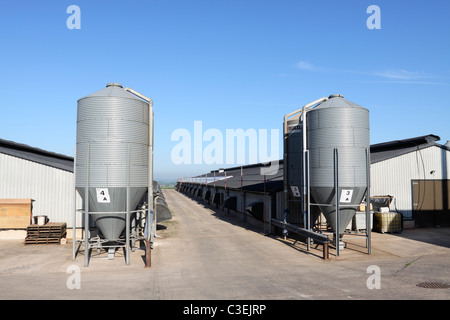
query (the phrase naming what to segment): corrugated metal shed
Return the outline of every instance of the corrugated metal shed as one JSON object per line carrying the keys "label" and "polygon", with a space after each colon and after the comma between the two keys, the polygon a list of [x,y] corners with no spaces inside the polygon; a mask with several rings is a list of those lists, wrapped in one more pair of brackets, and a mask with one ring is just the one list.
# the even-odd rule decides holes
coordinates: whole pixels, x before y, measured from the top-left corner
{"label": "corrugated metal shed", "polygon": [[431,180],[440,179],[445,180],[450,178],[450,149],[442,145],[436,143],[440,138],[434,135],[428,135],[415,138],[402,140],[398,140],[371,146],[371,196],[378,196],[389,195],[394,197],[394,202],[391,206],[391,209],[396,209],[402,213],[405,219],[413,219],[412,180]]}
{"label": "corrugated metal shed", "polygon": [[47,151],[22,144],[0,139],[0,198],[24,198],[33,199],[33,216],[42,215],[48,216],[49,220],[53,222],[66,222],[69,228],[72,226],[72,218],[74,207],[74,189],[73,158],[71,157]]}
{"label": "corrugated metal shed", "polygon": [[396,140],[388,142],[371,145],[370,149],[371,151],[371,164],[375,163],[389,159],[432,146],[445,147],[434,142],[440,140],[440,137],[431,134],[429,135],[412,138],[400,140]]}

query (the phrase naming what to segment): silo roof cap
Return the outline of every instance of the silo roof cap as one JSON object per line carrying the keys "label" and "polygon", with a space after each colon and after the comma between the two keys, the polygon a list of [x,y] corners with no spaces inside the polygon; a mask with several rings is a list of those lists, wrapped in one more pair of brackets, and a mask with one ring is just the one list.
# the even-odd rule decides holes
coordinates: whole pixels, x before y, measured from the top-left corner
{"label": "silo roof cap", "polygon": [[319,109],[332,108],[354,108],[367,109],[353,102],[343,98],[344,97],[340,94],[334,94],[329,96],[328,100],[327,100],[323,102],[318,105],[313,110]]}
{"label": "silo roof cap", "polygon": [[117,83],[109,83],[105,86],[108,87],[109,87],[113,86],[123,88],[123,86],[121,84]]}
{"label": "silo roof cap", "polygon": [[143,101],[143,100],[125,90],[124,90],[122,85],[118,83],[108,83],[105,88],[104,88],[85,97],[80,99],[98,97],[110,97],[127,98],[135,100]]}
{"label": "silo roof cap", "polygon": [[344,98],[343,95],[339,94],[333,94],[329,96],[329,99],[336,98],[336,97],[343,98]]}

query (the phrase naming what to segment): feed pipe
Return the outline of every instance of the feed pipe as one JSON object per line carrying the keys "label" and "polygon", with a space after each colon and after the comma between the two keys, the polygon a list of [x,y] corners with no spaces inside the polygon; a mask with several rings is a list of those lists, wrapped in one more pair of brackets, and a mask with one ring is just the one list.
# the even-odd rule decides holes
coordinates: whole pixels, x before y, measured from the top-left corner
{"label": "feed pipe", "polygon": [[[306,223],[306,213],[308,218],[307,225],[304,222],[305,228],[308,232],[307,237],[307,249],[310,250],[310,234],[315,234],[309,230],[311,230],[310,213],[309,211],[310,195],[308,190],[309,186],[309,175],[306,174],[307,149],[306,124],[306,113],[315,106],[327,100],[327,97],[323,97],[305,105],[301,108],[285,115],[284,118],[283,128],[284,134],[284,151],[283,155],[284,167],[284,206],[285,210],[289,208],[288,197],[287,168],[288,168],[287,161],[287,139],[288,129],[287,124],[288,118],[293,117],[293,119],[301,117],[302,125],[302,134],[303,144],[302,148],[303,160],[303,192],[301,197],[304,220]],[[305,194],[308,193],[307,204],[305,209]],[[283,227],[286,228],[289,224],[285,221]]]}
{"label": "feed pipe", "polygon": [[[327,96],[316,100],[303,106],[302,108],[294,111],[285,115],[284,118],[283,128],[284,134],[284,169],[285,167],[284,174],[284,206],[286,210],[288,207],[288,200],[287,179],[287,147],[287,137],[288,131],[287,124],[288,118],[302,118],[302,122],[303,128],[302,127],[303,145],[303,155],[305,154],[306,150],[306,112],[314,106],[327,100],[328,100]],[[303,194],[307,193],[306,192],[306,187],[304,182],[305,189],[304,187]],[[305,170],[303,170],[304,174],[305,175]],[[303,165],[305,165],[304,162],[303,160]],[[303,179],[305,179],[304,175]]]}
{"label": "feed pipe", "polygon": [[[153,128],[154,120],[153,107],[153,103],[152,99],[151,99],[129,87],[124,88],[124,90],[129,92],[146,101],[149,105],[149,126],[151,126],[151,129],[149,129],[149,166],[148,189],[148,215],[150,219],[151,216],[151,212],[154,212],[153,189]],[[152,232],[151,231],[153,223],[149,220],[147,234],[147,239],[145,240],[150,240]]]}

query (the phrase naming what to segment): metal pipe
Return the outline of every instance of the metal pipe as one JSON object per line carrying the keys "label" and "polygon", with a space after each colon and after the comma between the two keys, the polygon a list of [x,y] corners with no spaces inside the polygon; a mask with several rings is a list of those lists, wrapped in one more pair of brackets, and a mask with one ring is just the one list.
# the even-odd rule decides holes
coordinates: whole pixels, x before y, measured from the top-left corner
{"label": "metal pipe", "polygon": [[127,177],[126,204],[126,231],[125,233],[126,237],[125,248],[126,260],[126,264],[129,265],[130,263],[130,179],[131,181],[130,172],[131,163],[130,165],[131,158],[130,151],[130,145],[128,142],[127,147],[127,163],[128,161],[127,168]]}
{"label": "metal pipe", "polygon": [[288,209],[288,191],[287,172],[288,168],[287,157],[287,145],[288,147],[287,140],[287,115],[284,116],[283,131],[283,142],[284,146],[283,155],[283,207],[284,205],[283,211],[287,209]]}
{"label": "metal pipe", "polygon": [[[150,120],[151,129],[149,130],[151,137],[149,141],[149,145],[151,142],[150,152],[151,150],[151,156],[149,159],[149,171],[150,175],[149,179],[150,187],[150,193],[153,198],[153,165],[154,161],[153,160],[154,152],[153,148],[154,144],[154,120],[153,103],[151,102],[150,101],[149,105],[151,116],[151,122]],[[150,208],[153,213],[153,216],[154,224],[152,224],[152,231],[150,235],[150,241],[153,242],[153,237],[156,232],[156,216],[157,212],[155,211],[155,207],[154,203],[155,199],[151,202],[151,206]]]}
{"label": "metal pipe", "polygon": [[297,233],[304,236],[308,237],[308,236],[313,239],[320,242],[328,242],[329,240],[327,236],[323,234],[308,230],[289,223],[286,223],[277,219],[273,218],[271,220],[272,224],[285,228],[290,231]]}
{"label": "metal pipe", "polygon": [[86,167],[86,174],[85,195],[84,203],[85,205],[85,215],[84,213],[85,220],[84,227],[85,247],[85,251],[84,266],[87,267],[89,263],[89,236],[90,238],[89,231],[89,174],[90,164],[89,166],[90,160],[90,143],[87,143]]}
{"label": "metal pipe", "polygon": [[366,151],[366,179],[367,183],[366,202],[366,231],[367,241],[366,239],[368,250],[368,254],[371,254],[371,234],[372,224],[370,218],[370,149],[366,147],[365,153]]}
{"label": "metal pipe", "polygon": [[[154,210],[153,199],[153,147],[154,137],[153,133],[154,129],[154,122],[153,103],[152,99],[140,93],[129,87],[124,88],[124,90],[129,92],[146,101],[149,105],[149,152],[148,159],[149,163],[148,192],[148,214]],[[147,235],[150,237],[152,226],[150,219],[147,227],[149,231]]]}
{"label": "metal pipe", "polygon": [[151,99],[140,93],[136,91],[129,87],[125,87],[127,88],[124,88],[124,90],[129,92],[135,95],[151,104],[153,103]]}
{"label": "metal pipe", "polygon": [[340,236],[339,223],[339,194],[338,167],[338,149],[334,147],[334,171],[335,193],[335,212],[336,218],[335,225],[336,223],[335,232],[336,254],[338,257],[339,255]]}
{"label": "metal pipe", "polygon": [[74,206],[73,221],[72,223],[73,227],[72,231],[73,233],[72,237],[73,245],[73,260],[75,260],[76,256],[76,241],[77,243],[76,236],[76,215],[77,211],[76,204],[77,195],[76,186],[76,148],[75,146],[74,155],[74,175],[73,173],[74,181],[74,197],[73,202],[74,200]]}
{"label": "metal pipe", "polygon": [[[289,113],[284,116],[283,129],[284,148],[283,157],[284,168],[283,172],[284,180],[284,209],[288,209],[288,192],[287,171],[288,167],[287,158],[287,148],[288,144],[287,143],[288,129],[287,124],[288,118],[295,116],[302,119],[302,125],[303,155],[305,154],[307,141],[306,136],[306,112],[312,107],[327,100],[328,100],[327,96],[316,100],[303,106],[302,108]],[[303,162],[303,181],[302,208],[303,212],[305,209],[304,196],[307,192],[305,185],[305,165]]]}
{"label": "metal pipe", "polygon": [[[308,193],[307,194],[307,203],[306,208],[307,212],[308,224],[308,230],[311,231],[311,221],[310,202],[309,182],[309,151],[310,150],[306,150],[305,158],[307,163],[307,166],[305,166],[305,170],[306,168],[308,171],[306,174],[306,181]],[[308,238],[307,241],[308,241],[307,246],[308,252],[310,249],[310,238]]]}
{"label": "metal pipe", "polygon": [[[304,155],[307,150],[307,126],[306,115],[309,110],[316,105],[325,101],[329,99],[327,97],[323,97],[321,98],[316,100],[304,106],[303,105],[301,116],[302,126],[303,152]],[[306,182],[305,184],[306,178],[305,176],[306,172],[306,167],[304,162],[303,164],[303,194],[302,198],[303,200],[302,209],[305,210],[304,197],[305,194],[309,194],[309,185],[307,190],[306,186]]]}
{"label": "metal pipe", "polygon": [[[149,213],[154,210],[153,197],[153,133],[152,135],[153,127],[153,110],[149,103],[149,160],[149,165],[148,169],[149,173],[148,182],[148,213]],[[152,222],[149,218],[148,231],[148,237],[150,237],[146,240],[149,240],[151,236],[152,226]]]}
{"label": "metal pipe", "polygon": [[151,246],[150,242],[153,241],[153,229],[157,229],[155,223],[155,228],[153,228],[153,221],[154,214],[153,183],[153,157],[154,135],[153,133],[154,129],[154,122],[153,101],[148,97],[126,86],[125,90],[131,93],[148,102],[149,106],[149,140],[148,163],[148,199],[147,203],[148,207],[147,214],[148,218],[147,229],[147,236],[145,240],[146,250],[146,267],[151,267]]}

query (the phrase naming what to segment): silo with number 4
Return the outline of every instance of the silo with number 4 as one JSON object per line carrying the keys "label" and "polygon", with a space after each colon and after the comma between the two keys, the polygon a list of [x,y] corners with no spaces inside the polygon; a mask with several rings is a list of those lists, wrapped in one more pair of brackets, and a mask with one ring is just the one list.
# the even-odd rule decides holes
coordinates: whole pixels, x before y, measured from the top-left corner
{"label": "silo with number 4", "polygon": [[134,210],[143,200],[149,188],[150,160],[149,146],[151,137],[152,115],[151,101],[145,101],[116,83],[109,83],[105,88],[78,100],[75,182],[76,189],[83,199],[84,206],[100,231],[100,238],[104,241],[119,241],[127,223],[127,212]]}

